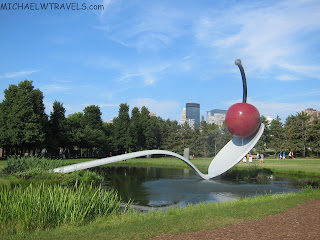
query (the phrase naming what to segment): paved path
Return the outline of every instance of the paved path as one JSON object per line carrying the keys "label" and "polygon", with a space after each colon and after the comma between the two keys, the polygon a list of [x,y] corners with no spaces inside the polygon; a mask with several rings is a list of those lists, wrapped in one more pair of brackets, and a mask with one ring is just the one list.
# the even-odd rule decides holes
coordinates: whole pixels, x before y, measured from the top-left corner
{"label": "paved path", "polygon": [[275,215],[263,217],[262,219],[256,220],[245,221],[238,224],[234,224],[226,227],[213,230],[207,230],[179,235],[170,235],[172,236],[165,235],[154,238],[154,240],[189,240],[197,239],[202,240],[209,239],[226,240],[224,239],[232,240],[230,239],[239,240],[253,240],[257,239],[262,240],[275,240],[279,239],[284,240],[303,240],[305,239],[320,240],[320,199],[306,202],[291,209],[283,213]]}

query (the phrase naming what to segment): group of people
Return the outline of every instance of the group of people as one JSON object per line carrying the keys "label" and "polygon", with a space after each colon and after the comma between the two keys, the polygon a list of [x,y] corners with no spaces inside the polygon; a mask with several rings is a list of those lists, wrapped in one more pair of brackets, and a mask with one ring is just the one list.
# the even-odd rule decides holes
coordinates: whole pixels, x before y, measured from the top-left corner
{"label": "group of people", "polygon": [[[278,160],[282,159],[286,159],[286,153],[284,152],[280,152],[277,154],[277,158]],[[294,155],[293,151],[290,151],[288,155],[289,159],[294,159]]]}
{"label": "group of people", "polygon": [[[264,154],[262,153],[257,153],[257,158],[256,156],[257,161],[259,158],[259,163],[264,163]],[[243,158],[243,162],[247,162],[247,158],[249,161],[250,162],[252,162],[252,156],[250,151],[249,153],[247,153],[246,157]]]}

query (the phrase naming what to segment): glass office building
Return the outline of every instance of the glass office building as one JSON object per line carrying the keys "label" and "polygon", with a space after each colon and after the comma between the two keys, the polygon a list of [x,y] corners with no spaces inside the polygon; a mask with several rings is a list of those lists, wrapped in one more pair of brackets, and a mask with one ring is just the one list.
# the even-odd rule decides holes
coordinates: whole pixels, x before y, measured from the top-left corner
{"label": "glass office building", "polygon": [[198,127],[200,124],[200,104],[196,103],[186,103],[186,118],[189,119],[194,119],[195,121],[195,123]]}

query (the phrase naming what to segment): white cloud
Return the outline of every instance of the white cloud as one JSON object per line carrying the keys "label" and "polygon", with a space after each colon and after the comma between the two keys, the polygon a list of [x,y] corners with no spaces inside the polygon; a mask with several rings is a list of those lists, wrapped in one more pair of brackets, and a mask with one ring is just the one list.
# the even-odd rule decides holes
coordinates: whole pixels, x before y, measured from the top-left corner
{"label": "white cloud", "polygon": [[169,118],[178,114],[180,114],[182,107],[181,109],[181,104],[175,101],[163,100],[158,100],[147,98],[138,98],[136,99],[132,99],[129,104],[131,108],[135,107],[139,107],[140,108],[144,106],[147,107],[150,112],[154,112],[159,116],[165,119]]}
{"label": "white cloud", "polygon": [[276,102],[275,101],[269,102],[264,102],[254,101],[249,103],[253,104],[252,105],[256,106],[258,110],[259,110],[261,115],[274,117],[278,115],[284,121],[287,117],[291,115],[295,115],[296,113],[311,107],[316,109],[320,109],[320,103],[318,102],[312,102],[296,103]]}
{"label": "white cloud", "polygon": [[308,65],[297,65],[285,63],[281,64],[279,66],[290,71],[294,73],[301,74],[301,75],[310,77],[319,79],[320,77],[320,66]]}
{"label": "white cloud", "polygon": [[149,73],[147,74],[145,74],[145,76],[144,81],[145,85],[153,85],[155,83],[156,79]]}
{"label": "white cloud", "polygon": [[100,14],[100,18],[104,18],[103,17],[109,7],[109,5],[110,5],[112,1],[110,0],[103,0],[101,4],[105,7],[104,8],[101,12]]}
{"label": "white cloud", "polygon": [[[171,4],[164,6],[164,4],[160,2],[152,2],[152,5],[147,2],[139,4],[122,3],[121,7],[117,6],[113,3],[113,13],[108,16],[105,13],[104,18],[101,18],[101,26],[95,27],[106,32],[108,38],[126,47],[135,48],[139,50],[143,50],[147,49],[152,50],[157,50],[168,46],[177,38],[181,36],[187,32],[187,28],[181,20],[185,19],[187,15],[178,8]],[[119,18],[114,16],[126,16]]]}
{"label": "white cloud", "polygon": [[8,78],[12,78],[23,77],[31,74],[37,72],[41,71],[39,70],[30,70],[26,71],[22,71],[16,72],[6,73],[2,75],[0,75],[0,79]]}
{"label": "white cloud", "polygon": [[[306,109],[309,108],[320,109],[320,102],[315,101],[295,102],[291,102],[275,101],[271,99],[270,101],[256,101],[250,98],[246,101],[256,107],[259,111],[261,115],[274,117],[278,116],[283,120],[281,121],[285,121],[287,117],[291,115],[295,115],[296,113]],[[228,106],[230,106],[238,102],[242,102],[242,100],[241,99],[237,99],[233,101],[228,101],[224,103]],[[313,94],[319,94],[319,91],[311,91],[308,93]],[[290,95],[290,99],[297,97],[295,95]]]}
{"label": "white cloud", "polygon": [[66,91],[72,89],[72,87],[63,85],[55,84],[47,84],[49,85],[45,85],[41,87],[41,90],[45,93],[59,92]]}
{"label": "white cloud", "polygon": [[[211,47],[219,58],[241,57],[251,68],[247,70],[267,70],[274,66],[282,68],[286,64],[299,63],[304,61],[303,55],[305,55],[306,45],[301,43],[301,38],[310,33],[314,33],[320,30],[320,4],[316,1],[278,1],[272,5],[260,6],[255,2],[244,5],[236,5],[236,7],[223,11],[220,13],[216,12],[209,17],[204,15],[196,22],[195,29],[195,36],[198,42],[206,47]],[[319,70],[315,69],[318,74],[319,76]],[[286,70],[292,70],[287,67]]]}
{"label": "white cloud", "polygon": [[[97,104],[100,108],[111,107],[119,107],[120,104],[116,103],[117,104],[111,103],[105,103],[103,104]],[[86,106],[88,106],[87,104]]]}
{"label": "white cloud", "polygon": [[280,75],[274,78],[281,81],[294,81],[299,79],[295,76],[289,75]]}

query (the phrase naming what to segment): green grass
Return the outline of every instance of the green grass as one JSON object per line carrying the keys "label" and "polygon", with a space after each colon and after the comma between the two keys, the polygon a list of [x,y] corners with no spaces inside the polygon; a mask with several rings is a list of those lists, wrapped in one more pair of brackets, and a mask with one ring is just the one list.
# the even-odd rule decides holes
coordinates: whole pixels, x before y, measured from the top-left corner
{"label": "green grass", "polygon": [[135,213],[98,219],[83,226],[65,226],[57,229],[47,230],[40,230],[30,233],[24,233],[17,235],[8,235],[3,237],[3,239],[73,239],[81,240],[82,239],[146,239],[165,234],[179,234],[208,229],[213,229],[252,219],[258,219],[264,216],[277,214],[304,202],[308,200],[316,199],[320,199],[320,190],[311,190],[310,188],[296,194],[279,194],[273,195],[269,194],[251,199],[243,199],[234,202],[202,204],[171,210],[165,213],[159,212],[156,213],[142,214]]}
{"label": "green grass", "polygon": [[[320,159],[303,159],[285,160],[265,159],[263,164],[259,164],[259,160],[253,160],[253,163],[244,163],[240,162],[235,166],[239,169],[246,168],[250,167],[254,165],[260,166],[271,170],[276,173],[283,174],[299,175],[314,176],[320,176]],[[132,159],[118,163],[114,163],[113,165],[125,165],[148,166],[159,166],[176,167],[180,167],[189,168],[186,164],[180,160],[176,158],[169,158],[166,157],[162,158],[149,158],[151,159],[144,158]],[[213,158],[197,158],[190,161],[203,172],[207,173],[208,168]]]}
{"label": "green grass", "polygon": [[[236,165],[238,168],[247,167],[256,164],[265,168],[269,168],[275,172],[282,173],[287,173],[300,174],[298,173],[313,175],[320,175],[320,159],[305,159],[300,158],[292,160],[285,160],[265,159],[263,164],[259,164],[259,160],[253,160],[253,163],[240,163]],[[120,162],[112,164],[110,165],[125,165],[148,166],[159,166],[188,168],[187,164],[176,158],[164,157],[162,158],[138,158]],[[195,158],[197,159],[191,160],[200,170],[206,173],[211,162],[213,158]],[[88,161],[96,159],[67,159],[63,160],[58,160],[64,165],[68,165]],[[0,169],[5,166],[6,162],[5,160],[0,160]]]}
{"label": "green grass", "polygon": [[4,159],[0,159],[0,172],[1,170],[4,166],[5,166],[7,161]]}
{"label": "green grass", "polygon": [[[178,234],[206,229],[212,229],[243,221],[247,219],[255,219],[285,211],[290,208],[305,201],[313,199],[320,199],[320,190],[313,190],[309,189],[296,194],[283,194],[259,196],[252,199],[242,199],[238,201],[219,204],[212,203],[208,204],[201,204],[180,209],[170,210],[166,213],[154,213],[144,214],[134,213],[99,217],[85,225],[79,226],[71,221],[64,223],[55,229],[51,229],[55,226],[45,225],[43,230],[39,227],[32,227],[37,230],[31,232],[21,230],[29,229],[28,224],[25,225],[11,221],[2,222],[0,228],[1,234],[5,228],[6,234],[1,236],[4,239],[97,239],[146,239],[163,234]],[[240,163],[236,165],[236,169],[243,169],[245,173],[251,167],[257,168],[261,167],[271,169],[276,172],[281,173],[305,174],[308,176],[320,175],[320,160],[316,159],[274,160],[266,159],[264,164],[260,164],[255,159],[253,163]],[[177,158],[144,158],[132,159],[111,165],[159,166],[185,168],[189,167]],[[191,161],[202,171],[206,172],[212,159],[210,158],[199,158]],[[15,176],[4,175],[0,171],[0,183],[11,183],[20,179]],[[89,159],[68,159],[62,161],[62,165],[67,165],[87,161]],[[0,204],[0,209],[7,205],[11,205],[7,197],[6,204]],[[3,161],[0,161],[0,166],[4,167]],[[85,177],[90,180],[91,175]],[[71,173],[65,175],[72,177]],[[36,220],[39,222],[43,223],[43,220]],[[30,209],[37,209],[37,206]],[[12,233],[17,231],[17,235]],[[77,171],[75,174],[82,173]],[[12,225],[6,225],[8,222]],[[80,221],[79,224],[85,223]],[[9,184],[12,186],[17,184]],[[41,214],[45,216],[48,214]]]}
{"label": "green grass", "polygon": [[259,164],[259,161],[255,160],[254,159],[253,164],[249,163],[244,163],[240,162],[237,166],[239,168],[245,168],[250,166],[251,165],[255,164],[264,168],[267,168],[271,170],[276,173],[303,176],[319,177],[320,175],[320,159],[305,159],[283,160],[279,160],[272,159],[268,160],[264,160],[264,164]]}

